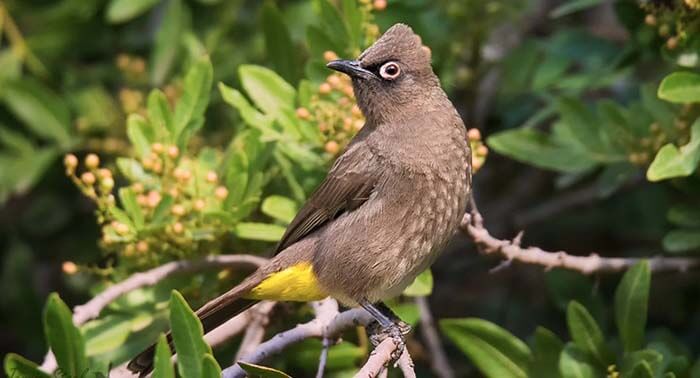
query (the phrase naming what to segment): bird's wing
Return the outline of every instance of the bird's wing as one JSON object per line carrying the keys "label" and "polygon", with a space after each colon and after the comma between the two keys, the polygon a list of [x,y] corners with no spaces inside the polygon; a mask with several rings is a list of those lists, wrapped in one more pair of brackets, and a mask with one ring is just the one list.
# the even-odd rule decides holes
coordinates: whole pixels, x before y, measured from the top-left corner
{"label": "bird's wing", "polygon": [[367,154],[364,148],[350,149],[346,153],[339,157],[325,179],[320,185],[289,225],[275,251],[276,254],[318,229],[344,212],[352,211],[363,204],[368,198],[374,188],[380,173],[375,169],[367,169],[370,164],[366,158],[372,154]]}

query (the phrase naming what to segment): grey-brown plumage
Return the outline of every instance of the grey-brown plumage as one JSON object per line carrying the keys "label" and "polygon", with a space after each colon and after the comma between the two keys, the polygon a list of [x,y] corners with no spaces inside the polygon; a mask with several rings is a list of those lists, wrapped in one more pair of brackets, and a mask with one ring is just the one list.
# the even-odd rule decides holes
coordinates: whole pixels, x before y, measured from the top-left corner
{"label": "grey-brown plumage", "polygon": [[[290,240],[298,239],[296,229],[318,229],[316,250],[313,257],[314,270],[321,284],[335,297],[345,304],[355,305],[364,300],[373,303],[398,295],[424,270],[430,265],[456,231],[465,207],[470,185],[470,152],[464,124],[444,92],[431,68],[429,52],[408,26],[398,23],[390,29],[355,62],[344,61],[328,64],[332,68],[349,73],[360,108],[366,116],[366,124],[333,166],[327,178],[289,228]],[[398,66],[396,77],[381,74],[390,63]],[[309,226],[324,221],[323,226]]]}
{"label": "grey-brown plumage", "polygon": [[[464,124],[444,92],[431,68],[429,51],[422,46],[420,38],[406,25],[396,24],[355,61],[333,61],[328,66],[351,76],[358,104],[366,118],[366,124],[336,161],[325,179],[290,224],[271,261],[230,291],[211,301],[197,311],[206,333],[255,302],[243,298],[266,277],[300,262],[311,262],[315,276],[324,290],[347,306],[361,305],[373,314],[384,328],[395,322],[377,303],[400,294],[417,276],[431,264],[455,232],[464,211],[471,181],[471,155]],[[151,370],[153,351],[152,347],[131,361],[128,368],[142,374]]]}

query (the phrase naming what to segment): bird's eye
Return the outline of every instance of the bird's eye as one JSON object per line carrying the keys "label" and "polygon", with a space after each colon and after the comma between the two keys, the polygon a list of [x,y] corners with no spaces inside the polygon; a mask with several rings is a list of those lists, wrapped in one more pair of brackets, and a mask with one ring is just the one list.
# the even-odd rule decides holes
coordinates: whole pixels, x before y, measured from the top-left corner
{"label": "bird's eye", "polygon": [[393,80],[397,78],[400,74],[400,69],[399,65],[395,62],[387,62],[381,66],[380,71],[380,75],[383,79],[388,80]]}

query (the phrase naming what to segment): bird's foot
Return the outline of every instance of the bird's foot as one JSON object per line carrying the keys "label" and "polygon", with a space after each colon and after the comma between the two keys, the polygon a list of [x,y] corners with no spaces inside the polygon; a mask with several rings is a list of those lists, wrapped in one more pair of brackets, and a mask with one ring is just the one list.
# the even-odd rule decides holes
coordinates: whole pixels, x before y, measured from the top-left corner
{"label": "bird's foot", "polygon": [[369,324],[367,328],[369,335],[370,342],[376,347],[387,338],[391,338],[396,347],[391,356],[393,361],[397,361],[402,355],[406,345],[405,342],[405,337],[411,330],[411,326],[401,320],[397,320],[388,327],[381,327],[379,323],[375,321]]}

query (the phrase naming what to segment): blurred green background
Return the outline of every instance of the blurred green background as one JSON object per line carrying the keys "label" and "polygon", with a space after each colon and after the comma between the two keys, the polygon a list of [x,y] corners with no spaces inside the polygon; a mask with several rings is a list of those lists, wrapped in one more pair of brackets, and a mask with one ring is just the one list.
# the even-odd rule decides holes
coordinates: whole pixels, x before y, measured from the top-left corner
{"label": "blurred green background", "polygon": [[[396,21],[410,24],[431,50],[434,70],[471,131],[476,169],[474,194],[491,233],[508,239],[525,230],[523,243],[555,251],[618,257],[695,254],[700,251],[700,121],[700,56],[700,2],[689,0],[330,1],[148,0],[0,0],[0,293],[0,351],[17,353],[39,363],[47,350],[41,315],[48,294],[56,291],[69,306],[83,303],[109,284],[168,261],[220,253],[266,254],[347,141],[363,126],[348,80],[325,69],[325,60],[354,57]],[[572,325],[565,312],[572,299],[581,303],[599,324],[608,347],[619,354],[585,376],[610,375],[636,366],[617,334],[613,302],[620,275],[585,275],[517,264],[490,273],[500,261],[482,257],[462,234],[432,268],[431,309],[437,319],[474,317],[487,319],[527,342],[538,325],[569,341]],[[83,329],[90,359],[119,363],[156,338],[166,319],[164,303],[171,288],[178,288],[194,308],[232,285],[246,271],[227,271],[176,278],[124,298]],[[697,273],[653,274],[646,322],[645,346],[662,357],[651,365],[653,376],[700,376],[695,360],[700,346]],[[468,335],[443,322],[443,344],[458,377],[495,375],[467,346]],[[306,343],[269,363],[299,377],[315,374],[318,343]],[[367,355],[352,337],[333,357],[328,376],[348,376]],[[274,310],[268,335],[308,316],[310,310],[287,304]],[[420,376],[431,376],[430,357],[418,332],[409,344]],[[409,317],[417,311],[409,295],[393,303]],[[229,365],[236,341],[216,354],[222,367]],[[558,377],[560,345],[546,369]]]}

